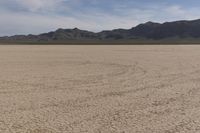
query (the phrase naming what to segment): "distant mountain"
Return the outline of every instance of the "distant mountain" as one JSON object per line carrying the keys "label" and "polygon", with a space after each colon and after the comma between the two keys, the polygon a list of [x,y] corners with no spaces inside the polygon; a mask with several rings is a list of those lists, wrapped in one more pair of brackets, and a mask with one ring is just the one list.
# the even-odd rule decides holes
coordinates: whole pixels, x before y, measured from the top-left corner
{"label": "distant mountain", "polygon": [[182,39],[189,38],[196,39],[200,39],[200,19],[196,20],[190,21],[180,21],[161,23],[148,22],[143,24],[139,24],[139,25],[130,29],[117,29],[109,31],[104,31],[96,33],[84,30],[81,30],[77,28],[71,29],[59,29],[55,31],[38,35],[18,35],[12,36],[0,37],[0,41],[25,41],[44,42],[59,41],[63,41],[63,42],[67,41],[80,40],[78,41],[85,40],[99,40],[97,41],[104,40],[135,40],[139,39],[152,40],[160,40],[174,38]]}

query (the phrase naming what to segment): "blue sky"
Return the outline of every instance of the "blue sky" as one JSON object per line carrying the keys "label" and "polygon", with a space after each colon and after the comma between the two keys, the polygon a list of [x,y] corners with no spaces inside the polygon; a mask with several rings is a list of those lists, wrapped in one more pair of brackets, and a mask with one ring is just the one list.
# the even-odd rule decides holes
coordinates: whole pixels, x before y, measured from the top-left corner
{"label": "blue sky", "polygon": [[36,34],[46,32],[60,28],[72,28],[76,27],[97,32],[97,31],[114,29],[115,28],[130,28],[135,26],[140,23],[143,23],[149,21],[159,22],[172,21],[186,19],[188,20],[200,18],[200,0],[0,0],[0,36],[8,35],[21,34]]}

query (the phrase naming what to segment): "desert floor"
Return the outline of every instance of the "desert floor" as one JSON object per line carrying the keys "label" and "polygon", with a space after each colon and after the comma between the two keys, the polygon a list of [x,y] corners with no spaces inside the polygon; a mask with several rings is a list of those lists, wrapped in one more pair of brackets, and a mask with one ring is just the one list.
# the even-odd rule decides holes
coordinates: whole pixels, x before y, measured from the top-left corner
{"label": "desert floor", "polygon": [[200,46],[107,46],[26,46],[18,45],[4,46],[0,45],[0,133],[180,133],[195,133],[200,132]]}

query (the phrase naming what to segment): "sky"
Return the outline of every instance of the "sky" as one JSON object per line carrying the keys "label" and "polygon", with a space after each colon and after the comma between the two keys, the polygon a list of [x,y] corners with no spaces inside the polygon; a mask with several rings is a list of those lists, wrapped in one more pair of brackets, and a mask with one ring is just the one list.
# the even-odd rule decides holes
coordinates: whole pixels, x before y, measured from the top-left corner
{"label": "sky", "polygon": [[12,35],[19,34],[37,34],[51,31],[55,30],[59,28],[74,28],[76,27],[81,29],[88,30],[96,32],[103,30],[109,30],[117,28],[121,28],[128,29],[142,23],[149,21],[157,22],[161,22],[181,20],[185,20],[200,19],[200,0],[0,0],[0,36]]}

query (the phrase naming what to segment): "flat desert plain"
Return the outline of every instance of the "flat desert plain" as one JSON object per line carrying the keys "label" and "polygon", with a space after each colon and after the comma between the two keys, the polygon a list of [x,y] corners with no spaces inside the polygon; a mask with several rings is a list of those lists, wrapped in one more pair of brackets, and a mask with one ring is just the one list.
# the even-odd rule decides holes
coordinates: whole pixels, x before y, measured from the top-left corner
{"label": "flat desert plain", "polygon": [[196,133],[200,132],[200,46],[189,45],[163,46],[144,46],[130,46],[126,45],[122,46],[77,46],[51,45],[47,46],[10,45],[0,45],[0,133]]}

